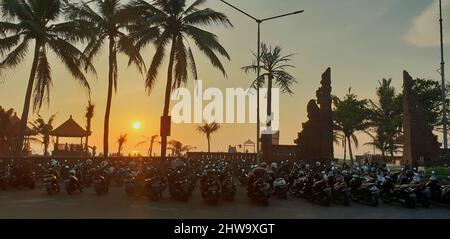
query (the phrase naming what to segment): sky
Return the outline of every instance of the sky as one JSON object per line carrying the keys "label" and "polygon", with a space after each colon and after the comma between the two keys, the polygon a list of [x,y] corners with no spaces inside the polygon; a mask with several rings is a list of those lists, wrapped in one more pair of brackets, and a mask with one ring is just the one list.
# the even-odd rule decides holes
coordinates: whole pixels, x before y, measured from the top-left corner
{"label": "sky", "polygon": [[[295,53],[293,64],[297,67],[289,72],[300,82],[294,88],[295,96],[285,95],[281,97],[280,120],[281,144],[292,144],[307,118],[306,105],[309,100],[315,98],[315,92],[320,85],[320,77],[327,67],[332,67],[333,95],[344,96],[350,87],[360,98],[375,99],[375,89],[382,78],[393,78],[393,84],[400,92],[403,70],[407,70],[415,77],[439,80],[438,70],[440,62],[438,12],[438,0],[286,0],[280,1],[264,0],[229,1],[259,18],[263,18],[298,10],[306,10],[303,14],[262,24],[262,40],[270,45],[281,45],[285,54]],[[159,119],[162,113],[167,64],[161,68],[156,88],[148,95],[145,89],[143,78],[134,67],[127,67],[127,59],[123,55],[119,59],[119,91],[114,95],[111,116],[110,151],[117,152],[117,139],[121,133],[128,133],[129,140],[125,147],[125,152],[138,151],[145,154],[147,146],[134,147],[137,143],[143,140],[143,135],[150,136],[159,132]],[[203,81],[204,88],[215,87],[222,89],[239,87],[246,88],[254,76],[244,74],[240,68],[252,63],[252,53],[256,48],[256,23],[217,0],[209,0],[205,6],[226,14],[234,24],[234,28],[208,27],[217,36],[232,57],[231,62],[223,60],[228,76],[226,80],[200,53],[194,50],[199,72],[199,79]],[[39,112],[45,118],[57,113],[55,125],[59,125],[72,115],[81,125],[85,125],[84,112],[89,96],[71,77],[55,57],[50,57],[54,81],[51,93],[51,103]],[[96,110],[92,128],[93,132],[90,142],[102,151],[103,120],[107,89],[107,56],[104,51],[94,61],[99,77],[89,76],[93,100]],[[31,64],[30,56],[27,61],[14,70],[3,73],[0,83],[0,104],[5,108],[15,108],[21,115],[26,87]],[[212,139],[212,151],[226,151],[229,145],[238,145],[249,139],[255,141],[257,127],[252,124],[234,125],[225,125]],[[197,125],[191,124],[173,125],[172,138],[196,147],[198,151],[207,151],[206,137],[194,131]],[[450,33],[450,0],[443,0],[445,32],[445,53],[449,55]],[[369,139],[361,133],[359,148],[354,151],[359,154],[374,152],[372,148],[361,145]],[[148,66],[151,61],[154,50],[150,47],[142,52]],[[136,120],[142,123],[142,129],[134,130],[133,124]],[[335,146],[336,156],[342,156],[342,147]],[[42,152],[41,146],[33,146],[36,153]],[[193,84],[191,80],[186,88],[193,89]]]}

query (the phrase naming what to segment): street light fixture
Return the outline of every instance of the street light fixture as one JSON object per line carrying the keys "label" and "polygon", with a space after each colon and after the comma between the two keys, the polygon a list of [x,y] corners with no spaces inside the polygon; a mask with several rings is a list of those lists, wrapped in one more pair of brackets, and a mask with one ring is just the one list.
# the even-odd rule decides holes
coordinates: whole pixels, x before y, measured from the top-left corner
{"label": "street light fixture", "polygon": [[261,24],[264,22],[293,15],[296,15],[304,12],[304,10],[297,11],[272,17],[261,19],[259,19],[253,16],[233,5],[224,0],[219,0],[234,9],[240,12],[250,18],[256,21],[258,29],[257,38],[257,74],[257,130],[257,144],[256,142],[257,148],[257,159],[258,165],[260,162],[260,107],[260,86],[259,81],[261,74],[260,66],[261,36]]}

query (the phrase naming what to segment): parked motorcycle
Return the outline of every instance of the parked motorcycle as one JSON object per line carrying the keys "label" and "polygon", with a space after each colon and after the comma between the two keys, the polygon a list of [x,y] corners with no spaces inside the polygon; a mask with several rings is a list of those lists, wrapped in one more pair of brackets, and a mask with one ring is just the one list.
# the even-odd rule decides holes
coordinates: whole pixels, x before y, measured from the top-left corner
{"label": "parked motorcycle", "polygon": [[289,186],[286,180],[287,179],[281,178],[277,178],[279,179],[275,179],[273,183],[273,195],[278,198],[285,199],[287,199],[287,195],[289,188]]}
{"label": "parked motorcycle", "polygon": [[109,192],[109,186],[107,182],[107,180],[105,176],[101,174],[100,174],[96,176],[94,180],[94,187],[97,194],[98,196],[106,194]]}
{"label": "parked motorcycle", "polygon": [[152,201],[156,201],[160,198],[161,198],[164,191],[166,187],[166,180],[162,177],[156,177],[149,179],[145,180],[144,188],[146,196],[150,198]]}
{"label": "parked motorcycle", "polygon": [[350,189],[350,196],[353,201],[368,204],[376,208],[379,204],[380,192],[378,188],[374,182],[370,182],[373,180],[369,178],[364,178],[364,179],[358,175],[353,175],[353,176],[349,183]]}
{"label": "parked motorcycle", "polygon": [[347,206],[350,204],[350,190],[347,186],[343,177],[344,176],[339,175],[333,184],[332,189],[332,197],[334,202]]}
{"label": "parked motorcycle", "polygon": [[430,193],[430,197],[432,202],[438,204],[442,204],[449,205],[450,207],[450,185],[446,185],[444,186],[439,183],[439,182],[433,171],[433,175],[430,178],[426,185],[428,189],[429,187]]}
{"label": "parked motorcycle", "polygon": [[236,194],[236,186],[233,180],[233,178],[231,175],[223,180],[221,188],[222,190],[222,194],[225,200],[228,201],[234,201],[234,198]]}
{"label": "parked motorcycle", "polygon": [[74,170],[70,170],[72,171],[68,174],[70,175],[68,179],[66,180],[65,181],[65,188],[67,192],[69,195],[74,193],[74,192],[78,190],[78,191],[83,192],[83,189],[81,184],[79,180],[75,175],[76,175],[76,172]]}
{"label": "parked motorcycle", "polygon": [[381,188],[380,197],[382,201],[388,204],[395,202],[398,202],[406,205],[406,206],[410,208],[414,208],[416,203],[417,197],[414,191],[411,187],[411,186],[407,184],[401,185],[395,185],[393,180],[390,176],[386,176],[385,178],[385,182],[382,184]]}

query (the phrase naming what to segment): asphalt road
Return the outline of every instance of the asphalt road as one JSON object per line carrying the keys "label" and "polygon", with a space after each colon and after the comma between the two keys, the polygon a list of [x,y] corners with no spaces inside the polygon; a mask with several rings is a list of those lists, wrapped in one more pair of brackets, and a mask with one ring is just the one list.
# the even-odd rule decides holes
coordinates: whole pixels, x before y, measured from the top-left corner
{"label": "asphalt road", "polygon": [[410,209],[397,205],[388,205],[381,203],[378,208],[353,203],[348,207],[334,205],[330,207],[324,207],[310,203],[301,199],[291,198],[284,200],[271,199],[269,208],[256,205],[247,198],[244,188],[239,189],[235,202],[228,202],[222,201],[216,206],[206,205],[200,196],[200,192],[196,191],[188,203],[178,202],[170,198],[167,192],[159,202],[151,202],[144,198],[128,198],[123,189],[113,187],[108,195],[98,197],[92,189],[87,189],[82,194],[68,195],[64,192],[54,196],[48,196],[42,187],[32,191],[24,190],[0,191],[0,219],[82,219],[86,218],[91,219],[450,219],[450,209],[437,206],[433,206],[428,209],[422,208]]}

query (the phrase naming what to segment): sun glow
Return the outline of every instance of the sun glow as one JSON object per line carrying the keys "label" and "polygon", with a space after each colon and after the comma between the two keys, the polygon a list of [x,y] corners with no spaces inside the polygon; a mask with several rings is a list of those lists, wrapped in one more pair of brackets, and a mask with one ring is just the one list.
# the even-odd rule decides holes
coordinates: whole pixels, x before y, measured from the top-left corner
{"label": "sun glow", "polygon": [[137,130],[141,128],[141,122],[137,121],[136,120],[133,124],[133,128],[136,130]]}

